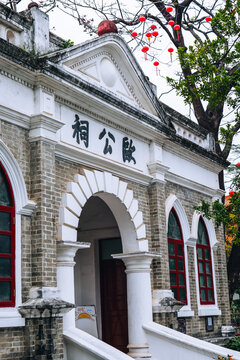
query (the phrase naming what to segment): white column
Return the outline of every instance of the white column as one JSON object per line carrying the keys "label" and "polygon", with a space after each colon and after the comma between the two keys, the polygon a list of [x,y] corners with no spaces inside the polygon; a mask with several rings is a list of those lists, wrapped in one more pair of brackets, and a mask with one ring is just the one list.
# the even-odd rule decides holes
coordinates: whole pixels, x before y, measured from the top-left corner
{"label": "white column", "polygon": [[146,335],[142,325],[152,321],[152,301],[150,272],[151,272],[150,266],[153,258],[161,256],[159,255],[153,254],[146,252],[140,252],[138,253],[123,254],[111,255],[115,258],[121,258],[124,262],[126,267],[127,281],[127,291],[128,313],[129,351],[129,355],[136,359],[150,359],[151,355],[149,351],[149,346],[146,339]]}
{"label": "white column", "polygon": [[[90,243],[82,242],[62,241],[57,244],[57,283],[60,294],[61,299],[69,302],[75,304],[75,299],[74,276],[74,264],[75,266],[74,257],[78,249],[84,249],[90,247]],[[71,327],[75,327],[75,309],[72,310],[63,316],[63,331]]]}

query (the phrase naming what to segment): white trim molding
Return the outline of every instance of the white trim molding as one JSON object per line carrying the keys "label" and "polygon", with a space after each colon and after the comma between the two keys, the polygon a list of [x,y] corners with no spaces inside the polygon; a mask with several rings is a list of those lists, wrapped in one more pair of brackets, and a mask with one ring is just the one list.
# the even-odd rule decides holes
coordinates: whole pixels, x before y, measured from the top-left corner
{"label": "white trim molding", "polygon": [[[218,240],[217,242],[213,221],[207,219],[198,212],[196,210],[193,215],[192,222],[192,227],[191,238],[195,240],[194,253],[194,257],[196,284],[197,301],[198,311],[198,316],[217,316],[221,315],[221,311],[218,307],[217,296],[216,285],[216,281],[214,261],[214,254],[213,250],[217,248],[219,244]],[[198,276],[197,258],[197,254],[196,247],[198,235],[198,225],[200,217],[202,217],[204,221],[208,234],[211,251],[212,267],[212,274],[214,290],[214,294],[215,304],[211,304],[203,305],[200,303],[200,293]]]}
{"label": "white trim molding", "polygon": [[25,183],[21,170],[16,160],[8,148],[1,139],[0,142],[0,159],[7,173],[12,186],[14,195],[15,203],[16,213],[24,213],[24,215],[31,216],[33,211],[36,206],[34,202],[28,199]]}
{"label": "white trim molding", "polygon": [[15,307],[4,308],[0,308],[0,327],[17,327],[25,325],[25,319],[22,318],[17,309],[21,304],[21,215],[31,216],[33,211],[35,207],[35,203],[28,199],[26,188],[23,176],[20,168],[16,160],[8,148],[1,139],[0,141],[0,160],[6,171],[8,175],[13,191],[16,212],[15,217],[15,288]]}
{"label": "white trim molding", "polygon": [[188,220],[184,209],[180,201],[175,195],[171,194],[167,199],[165,203],[166,219],[166,229],[168,229],[168,223],[169,215],[173,207],[179,219],[180,224],[182,231],[183,240],[184,246],[184,253],[185,269],[186,283],[187,301],[187,305],[183,306],[178,312],[178,317],[189,317],[194,316],[194,311],[191,310],[190,293],[189,277],[188,274],[189,274],[188,267],[188,258],[187,253],[188,255],[187,246],[189,245],[188,243],[190,236],[190,229]]}

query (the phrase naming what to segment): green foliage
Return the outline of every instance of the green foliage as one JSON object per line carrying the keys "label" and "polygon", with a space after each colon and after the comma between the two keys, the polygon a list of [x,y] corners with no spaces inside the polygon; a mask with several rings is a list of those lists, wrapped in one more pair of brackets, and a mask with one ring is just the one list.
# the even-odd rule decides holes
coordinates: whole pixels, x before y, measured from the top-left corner
{"label": "green foliage", "polygon": [[240,351],[240,336],[237,336],[235,337],[228,342],[225,346],[230,349],[238,351]]}
{"label": "green foliage", "polygon": [[179,95],[183,96],[186,103],[193,103],[197,98],[207,102],[211,110],[220,104],[226,102],[236,108],[239,103],[240,91],[239,87],[240,73],[239,69],[232,69],[240,62],[240,25],[239,21],[240,5],[239,0],[225,0],[225,6],[217,11],[211,21],[212,28],[215,34],[211,39],[195,41],[194,45],[187,48],[182,47],[178,47],[178,55],[181,66],[188,74],[178,80],[167,78],[170,85],[174,87]]}
{"label": "green foliage", "polygon": [[74,42],[69,39],[65,41],[59,46],[64,49],[64,48],[68,48],[74,46]]}
{"label": "green foliage", "polygon": [[[238,300],[232,300],[231,305],[231,309],[233,324],[236,326],[240,326],[240,301]],[[239,292],[239,289],[238,290]]]}
{"label": "green foliage", "polygon": [[226,238],[226,242],[232,242],[236,244],[240,244],[240,162],[235,165],[230,165],[229,171],[233,174],[233,178],[229,198],[225,204],[223,204],[217,200],[211,204],[201,199],[201,205],[193,208],[201,213],[208,219],[213,219],[218,227],[222,224],[225,226]]}

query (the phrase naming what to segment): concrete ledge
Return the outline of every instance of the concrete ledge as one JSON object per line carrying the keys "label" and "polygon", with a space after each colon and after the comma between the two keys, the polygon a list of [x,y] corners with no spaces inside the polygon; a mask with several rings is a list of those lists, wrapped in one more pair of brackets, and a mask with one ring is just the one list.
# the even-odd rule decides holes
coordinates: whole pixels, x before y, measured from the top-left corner
{"label": "concrete ledge", "polygon": [[207,342],[182,333],[177,331],[158,324],[154,322],[150,322],[143,325],[144,330],[146,331],[148,343],[149,343],[151,353],[154,360],[159,360],[167,358],[175,358],[179,360],[208,360],[217,359],[218,356],[225,357],[230,354],[234,360],[240,360],[240,352],[232,350],[213,344]]}

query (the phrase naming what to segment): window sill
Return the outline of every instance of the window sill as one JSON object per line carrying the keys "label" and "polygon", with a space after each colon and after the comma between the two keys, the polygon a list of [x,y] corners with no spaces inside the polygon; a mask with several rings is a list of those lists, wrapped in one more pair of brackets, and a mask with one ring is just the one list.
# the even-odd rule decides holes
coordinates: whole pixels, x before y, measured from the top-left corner
{"label": "window sill", "polygon": [[193,311],[187,306],[182,307],[178,312],[177,315],[178,319],[180,317],[193,317],[194,315],[194,311]]}
{"label": "window sill", "polygon": [[207,305],[199,307],[198,311],[198,315],[199,317],[204,316],[220,316],[221,314],[221,310],[215,305]]}
{"label": "window sill", "polygon": [[0,311],[0,328],[1,328],[20,327],[25,326],[25,319],[21,317],[21,316],[16,308],[1,308]]}

